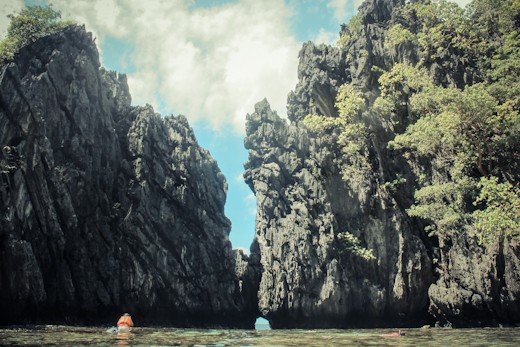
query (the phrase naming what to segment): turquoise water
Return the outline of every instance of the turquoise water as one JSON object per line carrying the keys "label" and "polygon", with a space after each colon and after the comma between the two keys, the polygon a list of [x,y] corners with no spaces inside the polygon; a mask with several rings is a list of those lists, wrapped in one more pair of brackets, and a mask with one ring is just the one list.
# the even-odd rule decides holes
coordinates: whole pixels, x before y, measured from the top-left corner
{"label": "turquoise water", "polygon": [[226,346],[384,346],[520,346],[520,328],[449,329],[406,329],[406,337],[384,337],[380,335],[395,332],[389,329],[339,330],[207,330],[164,328],[136,328],[128,335],[119,336],[114,333],[106,333],[107,327],[42,326],[29,329],[20,329],[8,328],[0,329],[0,346],[194,346],[211,346],[215,347]]}

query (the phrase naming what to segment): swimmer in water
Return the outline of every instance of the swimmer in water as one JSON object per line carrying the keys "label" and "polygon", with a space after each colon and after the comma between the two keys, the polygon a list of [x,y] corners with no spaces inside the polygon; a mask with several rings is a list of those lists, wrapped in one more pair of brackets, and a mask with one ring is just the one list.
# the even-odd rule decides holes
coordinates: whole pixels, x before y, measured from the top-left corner
{"label": "swimmer in water", "polygon": [[122,316],[121,316],[117,323],[118,331],[118,333],[126,333],[130,332],[134,324],[130,315],[131,314],[126,313]]}
{"label": "swimmer in water", "polygon": [[405,336],[405,332],[400,329],[399,328],[397,334],[396,332],[388,334],[384,334],[381,336],[388,337],[400,337]]}

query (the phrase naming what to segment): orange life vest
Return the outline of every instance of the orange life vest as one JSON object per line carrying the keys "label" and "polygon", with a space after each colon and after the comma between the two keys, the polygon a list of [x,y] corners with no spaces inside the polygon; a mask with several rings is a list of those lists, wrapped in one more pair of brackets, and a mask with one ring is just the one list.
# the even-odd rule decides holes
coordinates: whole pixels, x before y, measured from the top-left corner
{"label": "orange life vest", "polygon": [[123,315],[124,316],[121,316],[117,323],[117,326],[122,326],[133,327],[134,324],[133,323],[131,316],[127,316]]}

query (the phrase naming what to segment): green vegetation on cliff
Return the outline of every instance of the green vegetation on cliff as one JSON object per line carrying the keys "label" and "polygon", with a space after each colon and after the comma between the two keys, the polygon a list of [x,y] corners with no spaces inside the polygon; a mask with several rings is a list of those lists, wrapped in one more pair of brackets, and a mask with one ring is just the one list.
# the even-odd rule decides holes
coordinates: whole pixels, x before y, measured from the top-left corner
{"label": "green vegetation on cliff", "polygon": [[304,120],[304,125],[311,130],[323,135],[330,133],[331,140],[338,145],[343,156],[343,162],[341,166],[344,180],[348,181],[352,184],[362,184],[367,179],[371,171],[371,167],[368,160],[368,149],[366,143],[367,130],[365,125],[360,119],[360,114],[365,105],[365,101],[361,92],[357,91],[348,83],[341,86],[339,89],[335,105],[338,111],[338,117],[329,117],[313,114],[308,115]]}
{"label": "green vegetation on cliff", "polygon": [[346,33],[342,35],[338,41],[338,45],[343,46],[341,45],[345,45],[348,41],[357,39],[360,36],[361,30],[363,26],[362,18],[358,15],[354,15],[346,26],[345,29],[346,29]]}
{"label": "green vegetation on cliff", "polygon": [[[468,231],[478,236],[480,242],[491,242],[503,236],[520,237],[520,193],[518,186],[520,179],[519,169],[520,141],[520,81],[519,77],[520,45],[518,22],[519,1],[476,0],[464,11],[452,4],[443,0],[404,5],[403,13],[418,20],[415,24],[417,41],[422,50],[422,59],[416,67],[395,65],[391,71],[381,76],[382,98],[388,98],[386,91],[390,80],[400,85],[400,91],[406,90],[409,115],[412,122],[403,134],[397,136],[390,146],[418,159],[429,160],[436,171],[443,171],[444,175],[425,177],[415,194],[416,202],[409,210],[410,215],[420,217],[430,221],[432,230],[441,233]],[[431,78],[425,78],[425,68],[434,61],[446,67],[457,59],[469,69],[475,69],[476,83],[469,85],[434,85]]]}
{"label": "green vegetation on cliff", "polygon": [[[341,153],[341,167],[343,180],[347,181],[352,185],[364,185],[368,181],[372,171],[370,163],[367,143],[366,139],[368,135],[366,126],[360,119],[361,112],[365,107],[365,100],[362,93],[347,83],[340,86],[336,99],[335,106],[338,111],[338,117],[330,117],[314,114],[308,115],[303,121],[304,125],[310,130],[322,136],[325,136],[338,147]],[[361,246],[360,240],[354,235],[348,232],[341,232],[336,235],[342,250],[360,257],[366,260],[371,260],[376,259],[372,251]]]}
{"label": "green vegetation on cliff", "polygon": [[16,15],[9,14],[7,17],[11,20],[7,30],[7,35],[0,43],[0,63],[7,61],[12,60],[15,54],[23,47],[41,38],[57,32],[74,23],[70,21],[60,21],[61,15],[59,11],[56,11],[49,6],[28,6],[20,11],[20,13]]}
{"label": "green vegetation on cliff", "polygon": [[[419,60],[415,65],[396,64],[388,71],[384,71],[379,79],[380,96],[369,106],[371,115],[388,118],[390,114],[400,113],[405,120],[406,130],[389,143],[389,150],[404,157],[411,165],[417,178],[414,204],[408,210],[409,215],[429,221],[430,232],[446,234],[467,232],[477,236],[481,243],[491,243],[502,237],[520,238],[520,6],[520,0],[476,0],[464,10],[447,0],[426,0],[406,4],[400,8],[394,22],[388,29],[385,44],[387,50],[404,42],[411,42],[419,49]],[[337,100],[338,118],[309,115],[303,122],[311,130],[333,135],[332,140],[339,144],[344,157],[343,175],[345,180],[368,179],[370,168],[366,141],[367,127],[358,116],[364,105],[363,95],[347,84],[339,89]],[[462,70],[463,78],[449,76],[456,69]],[[397,173],[401,181],[407,181]]]}

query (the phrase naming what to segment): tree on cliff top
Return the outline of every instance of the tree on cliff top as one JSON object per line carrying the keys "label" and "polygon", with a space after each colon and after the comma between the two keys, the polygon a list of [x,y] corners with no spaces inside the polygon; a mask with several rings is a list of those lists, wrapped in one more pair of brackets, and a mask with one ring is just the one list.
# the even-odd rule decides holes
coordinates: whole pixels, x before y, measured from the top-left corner
{"label": "tree on cliff top", "polygon": [[7,31],[7,35],[0,43],[0,63],[14,59],[15,54],[23,47],[41,38],[55,33],[70,25],[75,24],[71,21],[64,21],[60,20],[61,16],[60,12],[53,9],[49,6],[28,6],[20,11],[20,13],[16,15],[11,14],[6,16],[11,20]]}
{"label": "tree on cliff top", "polygon": [[[520,63],[520,35],[518,18],[519,0],[475,0],[465,12],[458,10],[444,0],[409,3],[401,9],[405,17],[418,20],[407,28],[417,39],[424,58],[415,66],[397,64],[379,78],[381,97],[395,111],[403,102],[407,107],[410,124],[404,133],[398,134],[390,144],[390,148],[404,150],[404,157],[416,160],[415,167],[420,167],[419,161],[431,163],[433,171],[419,172],[414,204],[408,210],[409,215],[419,217],[432,223],[427,229],[440,236],[469,231],[484,245],[505,237],[520,239]],[[475,73],[477,83],[443,85],[434,85],[433,76],[429,75],[428,62],[434,61],[448,68],[456,60]],[[397,33],[404,27],[399,23],[394,26]]]}
{"label": "tree on cliff top", "polygon": [[[390,191],[398,192],[397,186],[407,181],[406,171],[395,173],[395,179],[378,175],[371,164],[368,140],[371,133],[369,117],[385,119],[397,132],[397,136],[389,144],[389,149],[407,161],[414,172],[415,190],[415,202],[407,211],[410,217],[418,217],[431,224],[425,229],[433,234],[445,236],[467,232],[477,237],[481,244],[490,244],[505,237],[520,239],[520,0],[475,0],[464,10],[448,0],[409,1],[396,8],[385,38],[386,49],[408,42],[419,50],[421,59],[415,64],[395,64],[388,72],[374,66],[374,71],[380,71],[379,85],[380,97],[371,104],[362,94],[347,83],[339,88],[336,101],[338,117],[310,114],[302,121],[307,128],[338,146],[343,179],[352,186],[361,186],[372,179],[388,180],[382,185]],[[346,53],[356,40],[353,34],[363,30],[363,18],[352,19],[338,43]],[[465,78],[436,78],[431,65],[450,71],[462,66],[467,74]]]}

